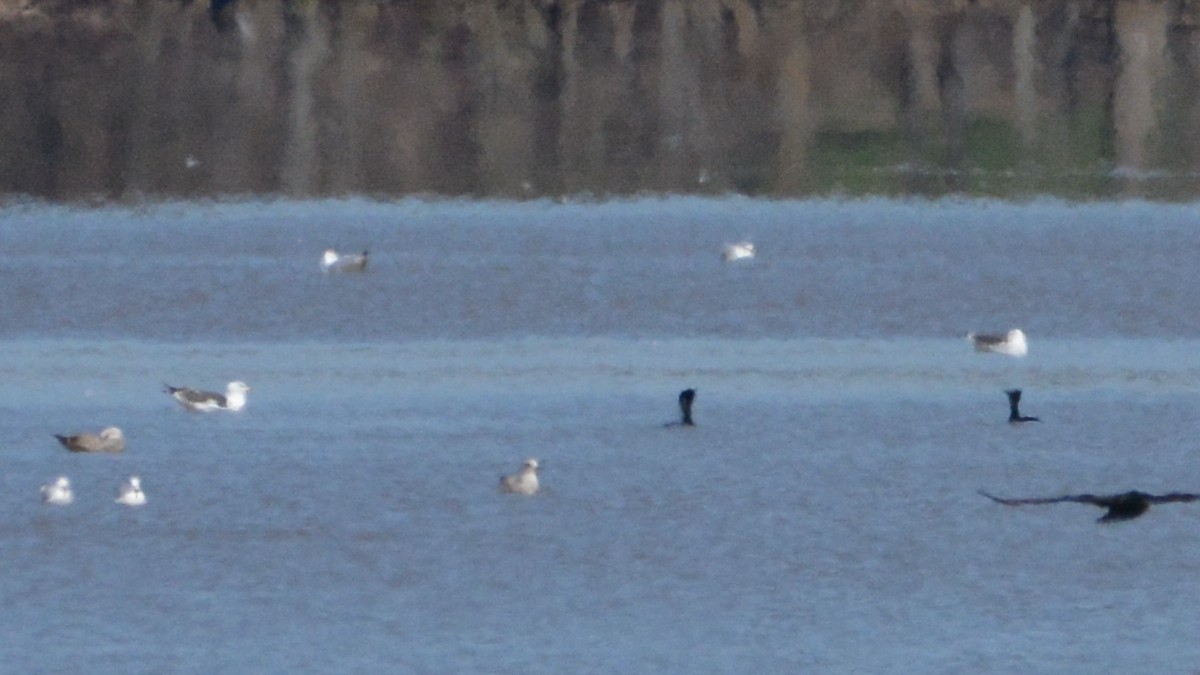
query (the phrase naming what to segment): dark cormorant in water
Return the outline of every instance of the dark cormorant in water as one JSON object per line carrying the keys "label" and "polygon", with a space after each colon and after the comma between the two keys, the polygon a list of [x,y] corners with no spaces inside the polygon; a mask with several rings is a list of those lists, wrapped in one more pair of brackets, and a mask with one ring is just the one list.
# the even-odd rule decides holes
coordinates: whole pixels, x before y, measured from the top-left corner
{"label": "dark cormorant in water", "polygon": [[678,399],[681,412],[681,420],[678,422],[670,422],[664,426],[694,426],[691,410],[696,394],[696,389],[689,388],[680,392]]}
{"label": "dark cormorant in water", "polygon": [[1138,491],[1132,491],[1111,495],[1096,495],[1086,494],[1044,498],[1008,499],[997,497],[980,490],[980,494],[998,503],[1010,506],[1067,502],[1091,504],[1107,509],[1107,513],[1096,521],[1102,523],[1130,520],[1138,517],[1147,511],[1152,504],[1175,502],[1189,502],[1200,500],[1200,494],[1184,493],[1171,493],[1164,495],[1153,495]]}
{"label": "dark cormorant in water", "polygon": [[1034,422],[1040,421],[1039,417],[1024,416],[1019,413],[1019,403],[1023,392],[1019,389],[1007,390],[1006,393],[1009,399],[1010,411],[1010,416],[1008,420],[1011,423]]}

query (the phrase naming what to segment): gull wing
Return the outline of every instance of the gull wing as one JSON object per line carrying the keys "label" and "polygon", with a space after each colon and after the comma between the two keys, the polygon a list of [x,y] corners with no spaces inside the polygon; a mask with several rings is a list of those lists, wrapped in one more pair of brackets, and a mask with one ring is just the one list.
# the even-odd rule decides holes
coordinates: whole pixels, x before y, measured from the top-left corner
{"label": "gull wing", "polygon": [[174,387],[166,384],[167,392],[180,401],[189,404],[202,404],[208,402],[215,402],[218,406],[222,407],[226,406],[226,397],[222,394],[211,392],[197,390],[185,387]]}
{"label": "gull wing", "polygon": [[99,450],[103,447],[103,442],[98,435],[90,433],[80,433],[82,434],[68,436],[55,434],[55,437],[63,446],[72,451],[77,452],[87,452]]}

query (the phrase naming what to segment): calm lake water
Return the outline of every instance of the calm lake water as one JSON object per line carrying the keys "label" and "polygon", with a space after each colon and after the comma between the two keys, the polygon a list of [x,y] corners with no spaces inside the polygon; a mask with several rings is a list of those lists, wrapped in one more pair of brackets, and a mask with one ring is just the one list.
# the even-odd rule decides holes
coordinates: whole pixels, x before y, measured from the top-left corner
{"label": "calm lake water", "polygon": [[[10,203],[0,213],[0,446],[1,661],[6,671],[169,672],[657,673],[796,672],[1191,672],[1200,664],[1200,505],[1161,505],[1133,523],[1097,526],[1098,508],[1073,504],[1009,508],[986,501],[977,489],[1015,496],[1200,489],[1200,209],[1194,204],[649,198],[597,203],[450,201],[291,201],[92,208]],[[160,390],[165,383],[218,390],[235,378],[253,387],[241,413],[188,414]],[[124,428],[130,446],[122,456],[70,455],[51,436],[113,425]],[[964,333],[1020,327],[1030,336],[1027,358],[973,353]],[[496,480],[532,455],[542,462],[543,493],[530,498],[498,494]],[[317,263],[324,248],[372,252],[367,274],[324,275]],[[78,498],[68,508],[42,505],[37,488],[60,473],[70,476]],[[141,474],[150,503],[136,510],[112,503],[121,478]],[[696,387],[695,428],[669,427],[682,388]],[[1004,388],[1023,387],[1022,411],[1044,422],[1010,427]],[[758,245],[757,259],[724,264],[721,246],[745,238]]]}

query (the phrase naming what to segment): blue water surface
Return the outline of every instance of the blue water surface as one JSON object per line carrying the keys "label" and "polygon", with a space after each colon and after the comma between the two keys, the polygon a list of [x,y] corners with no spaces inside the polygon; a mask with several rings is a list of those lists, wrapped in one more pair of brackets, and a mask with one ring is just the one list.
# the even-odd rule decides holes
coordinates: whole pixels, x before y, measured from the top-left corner
{"label": "blue water surface", "polygon": [[[0,546],[1,662],[11,672],[391,672],[600,673],[623,672],[1186,672],[1200,662],[1198,507],[1162,504],[1132,523],[1096,526],[1101,510],[1078,504],[1009,508],[986,501],[977,489],[1015,496],[1200,489],[1200,323],[1194,301],[1200,233],[1195,205],[1119,203],[649,198],[618,202],[284,201],[83,208],[20,203],[0,209],[0,447]],[[253,387],[241,413],[188,414],[161,390],[165,383],[220,390],[234,378]],[[51,435],[122,426],[130,447],[118,457],[69,454]],[[1030,335],[1027,358],[974,353],[964,334],[1016,328]],[[529,456],[540,459],[543,493],[529,498],[499,494],[495,482]],[[372,251],[365,275],[323,275],[317,263],[324,248]],[[40,504],[38,487],[61,473],[72,478],[77,502],[61,509]],[[115,505],[116,485],[132,472],[141,475],[150,503],[137,510]],[[679,390],[697,388],[696,427],[670,427]],[[1011,427],[1003,389],[1023,388],[1022,410],[1043,422]],[[722,263],[722,245],[747,238],[758,246],[755,260]]]}

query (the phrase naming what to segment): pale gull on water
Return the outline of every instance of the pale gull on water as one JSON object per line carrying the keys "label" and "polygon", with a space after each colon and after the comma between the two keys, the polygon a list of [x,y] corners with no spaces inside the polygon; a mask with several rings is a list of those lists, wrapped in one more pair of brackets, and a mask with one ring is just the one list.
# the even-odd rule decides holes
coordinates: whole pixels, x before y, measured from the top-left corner
{"label": "pale gull on water", "polygon": [[73,452],[104,452],[119,453],[125,449],[125,440],[121,429],[117,427],[108,427],[97,433],[87,432],[69,436],[55,434],[54,436],[64,447]]}
{"label": "pale gull on water", "polygon": [[529,458],[523,463],[522,467],[517,473],[500,477],[500,488],[502,492],[529,495],[535,494],[540,488],[537,474],[538,464],[537,459]]}
{"label": "pale gull on water", "polygon": [[722,255],[722,259],[726,261],[733,261],[754,258],[756,253],[755,245],[748,241],[743,241],[737,243],[729,244],[724,247]]}
{"label": "pale gull on water", "polygon": [[43,502],[56,505],[67,505],[73,503],[73,494],[69,480],[66,476],[60,476],[54,482],[42,486],[41,491]]}
{"label": "pale gull on water", "polygon": [[1002,335],[979,334],[972,332],[967,334],[967,340],[972,343],[976,351],[996,353],[1020,357],[1026,355],[1028,350],[1026,337],[1021,329],[1013,329]]}
{"label": "pale gull on water", "polygon": [[227,384],[227,390],[224,395],[206,391],[202,391],[184,387],[174,387],[170,385],[165,385],[165,391],[173,397],[188,410],[205,412],[213,410],[219,410],[238,411],[246,405],[246,393],[251,390],[244,382],[234,381]]}
{"label": "pale gull on water", "polygon": [[358,272],[366,270],[369,260],[369,252],[365,250],[360,254],[339,254],[335,249],[327,249],[323,255],[321,265],[323,272]]}
{"label": "pale gull on water", "polygon": [[140,479],[137,475],[133,475],[120,485],[118,491],[118,496],[115,501],[122,504],[130,506],[138,506],[146,504],[146,497],[141,487]]}

